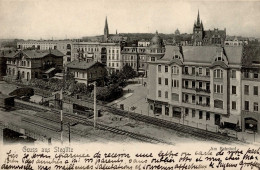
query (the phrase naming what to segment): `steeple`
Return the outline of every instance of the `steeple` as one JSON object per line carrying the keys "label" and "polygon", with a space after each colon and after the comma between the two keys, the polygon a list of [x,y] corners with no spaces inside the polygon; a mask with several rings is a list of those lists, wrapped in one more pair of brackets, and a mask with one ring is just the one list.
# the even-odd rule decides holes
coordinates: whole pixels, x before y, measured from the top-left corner
{"label": "steeple", "polygon": [[200,20],[199,11],[198,9],[197,21],[197,25],[200,25]]}
{"label": "steeple", "polygon": [[104,41],[107,42],[109,35],[109,31],[107,19],[107,15],[106,17],[104,31]]}

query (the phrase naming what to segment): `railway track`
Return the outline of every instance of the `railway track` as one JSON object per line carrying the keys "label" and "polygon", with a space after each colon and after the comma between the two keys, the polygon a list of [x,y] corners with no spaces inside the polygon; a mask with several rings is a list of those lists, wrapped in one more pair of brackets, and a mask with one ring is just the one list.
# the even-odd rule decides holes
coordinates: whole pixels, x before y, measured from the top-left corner
{"label": "railway track", "polygon": [[[96,126],[98,129],[112,132],[120,135],[124,135],[140,141],[151,143],[156,143],[154,144],[161,143],[165,143],[170,144],[164,141],[151,137],[144,135],[139,134],[131,132],[116,128],[108,126],[103,124],[97,123]],[[73,120],[87,126],[93,126],[93,121],[91,121],[87,118],[83,116],[70,114],[68,113],[64,113],[64,117],[70,119],[68,120]],[[27,105],[24,103],[20,103],[15,106],[15,107],[21,109],[28,109],[33,110],[39,112],[45,112],[50,110],[48,108],[44,109],[36,107],[30,106],[32,105]],[[41,127],[47,129],[46,126],[34,122],[32,123],[33,120],[29,121],[27,119],[27,122]],[[60,112],[57,110],[51,110],[52,113],[57,114]],[[56,123],[60,123],[60,121],[56,121],[52,119],[48,118],[49,121],[53,121]],[[48,129],[50,130],[57,131],[57,129],[55,129],[52,127]],[[40,116],[34,115],[35,116],[39,117]]]}
{"label": "railway track", "polygon": [[214,141],[225,144],[236,143],[243,144],[237,140],[238,139],[232,137],[226,136],[212,132],[187,126],[165,120],[147,116],[136,113],[130,112],[130,113],[125,111],[114,108],[108,106],[104,106],[104,108],[106,108],[108,112],[133,119],[144,122],[152,124],[174,130],[180,132],[184,133],[189,134],[192,136],[201,138],[202,139]]}

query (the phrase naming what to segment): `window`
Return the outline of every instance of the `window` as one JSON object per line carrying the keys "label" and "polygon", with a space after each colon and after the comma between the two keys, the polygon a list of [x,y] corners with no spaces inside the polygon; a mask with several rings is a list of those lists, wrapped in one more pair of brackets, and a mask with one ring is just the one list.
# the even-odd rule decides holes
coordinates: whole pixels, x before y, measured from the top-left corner
{"label": "window", "polygon": [[244,88],[244,93],[245,95],[249,95],[249,85],[245,85]]}
{"label": "window", "polygon": [[165,98],[168,99],[168,91],[165,91]]}
{"label": "window", "polygon": [[247,70],[245,70],[244,75],[245,78],[249,78],[249,71]]}
{"label": "window", "polygon": [[179,87],[179,80],[174,80],[173,83],[174,81],[173,86],[174,87]]}
{"label": "window", "polygon": [[161,97],[161,91],[159,89],[158,93],[158,97]]}
{"label": "window", "polygon": [[179,74],[179,68],[177,66],[173,66],[172,69],[172,74]]}
{"label": "window", "polygon": [[196,98],[195,100],[195,95],[192,95],[192,103],[196,103],[195,102]]}
{"label": "window", "polygon": [[161,84],[161,77],[159,77],[158,80],[158,84]]}
{"label": "window", "polygon": [[195,110],[193,108],[192,113],[192,117],[195,117]]}
{"label": "window", "polygon": [[232,94],[236,94],[236,86],[232,86]]}
{"label": "window", "polygon": [[254,106],[254,111],[258,111],[258,103],[256,102],[254,102],[253,108]]}
{"label": "window", "polygon": [[165,85],[168,85],[168,78],[165,78]]}
{"label": "window", "polygon": [[232,101],[232,110],[236,110],[236,101]]}
{"label": "window", "polygon": [[236,70],[231,70],[231,78],[236,78]]}
{"label": "window", "polygon": [[158,72],[161,72],[161,65],[158,65]]}
{"label": "window", "polygon": [[206,112],[206,120],[210,120],[210,112]]}
{"label": "window", "polygon": [[195,81],[192,81],[192,87],[194,90],[195,86]]}
{"label": "window", "polygon": [[167,106],[165,106],[165,115],[169,116],[169,107]]}
{"label": "window", "polygon": [[254,95],[258,95],[258,86],[254,86]]}
{"label": "window", "polygon": [[202,119],[203,117],[203,112],[201,111],[199,111],[199,119]]}
{"label": "window", "polygon": [[210,69],[208,68],[206,68],[206,76],[210,76]]}
{"label": "window", "polygon": [[195,75],[195,67],[192,67],[192,75]]}
{"label": "window", "polygon": [[199,68],[199,75],[202,75],[202,68]]}
{"label": "window", "polygon": [[189,112],[189,109],[187,108],[185,108],[185,116],[188,116]]}
{"label": "window", "polygon": [[202,104],[202,98],[203,97],[199,96],[199,104]]}
{"label": "window", "polygon": [[219,100],[214,100],[214,107],[217,108],[223,109],[223,101]]}
{"label": "window", "polygon": [[189,74],[188,69],[188,67],[186,65],[184,68],[184,74]]}
{"label": "window", "polygon": [[168,66],[165,66],[165,72],[168,72]]}
{"label": "window", "polygon": [[245,101],[245,110],[248,111],[249,111],[249,101]]}
{"label": "window", "polygon": [[258,73],[254,73],[254,78],[257,79],[258,79]]}
{"label": "window", "polygon": [[199,88],[202,89],[202,82],[199,82]]}
{"label": "window", "polygon": [[223,91],[223,85],[218,84],[214,84],[214,93],[221,93],[222,95]]}
{"label": "window", "polygon": [[151,57],[151,61],[155,61],[155,57]]}
{"label": "window", "polygon": [[218,69],[214,70],[214,78],[223,78],[223,71],[221,69]]}

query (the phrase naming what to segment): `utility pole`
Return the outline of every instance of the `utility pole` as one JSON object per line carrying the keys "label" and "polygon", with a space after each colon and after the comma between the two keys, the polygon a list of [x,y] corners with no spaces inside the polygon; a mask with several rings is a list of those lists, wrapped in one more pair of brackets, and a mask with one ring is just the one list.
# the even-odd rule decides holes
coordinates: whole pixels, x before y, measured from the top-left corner
{"label": "utility pole", "polygon": [[65,75],[66,77],[65,71],[66,73],[65,69],[64,67],[63,72],[63,82],[60,94],[60,108],[61,106],[60,111],[61,126],[61,142],[63,145],[63,90],[65,83],[65,77],[66,79]]}
{"label": "utility pole", "polygon": [[61,126],[61,142],[63,145],[63,111],[62,106],[63,102],[62,104],[63,100],[63,88],[61,89],[60,98],[60,108],[61,106],[60,111]]}
{"label": "utility pole", "polygon": [[96,128],[96,118],[97,114],[96,116],[97,110],[96,106],[97,108],[96,101],[96,82],[94,82],[94,128]]}

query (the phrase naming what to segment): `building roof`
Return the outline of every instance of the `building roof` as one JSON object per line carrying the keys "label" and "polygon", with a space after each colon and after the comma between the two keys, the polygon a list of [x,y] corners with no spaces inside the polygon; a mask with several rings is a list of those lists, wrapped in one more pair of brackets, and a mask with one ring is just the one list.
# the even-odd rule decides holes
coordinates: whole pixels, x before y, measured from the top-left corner
{"label": "building roof", "polygon": [[95,65],[100,65],[104,66],[103,64],[98,62],[92,61],[93,62],[82,61],[74,60],[74,61],[67,64],[68,69],[69,68],[80,69],[88,69],[94,66]]}
{"label": "building roof", "polygon": [[13,52],[6,55],[5,57],[9,58],[13,58],[16,57],[17,54],[21,52],[27,56],[27,57],[32,59],[35,58],[42,58],[48,55],[49,54],[53,54],[55,56],[63,57],[64,55],[63,53],[58,50],[54,49],[50,50],[26,50]]}
{"label": "building roof", "polygon": [[[212,63],[212,62],[214,58],[217,54],[218,49],[223,47],[211,46],[181,46],[183,47],[172,46],[168,45],[167,47],[166,45],[166,51],[164,57],[160,60],[166,60],[171,61],[176,54],[183,55],[184,62],[188,62],[205,63]],[[230,46],[226,46],[228,47],[224,47],[224,54],[227,56],[229,64],[241,64],[242,56],[242,49],[244,49],[240,46],[234,46],[236,47]]]}
{"label": "building roof", "polygon": [[153,48],[162,48],[164,46],[163,43],[163,39],[159,36],[157,30],[156,33],[154,37],[152,38],[150,42],[150,46],[148,47]]}

